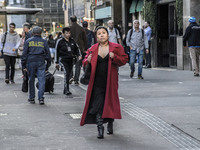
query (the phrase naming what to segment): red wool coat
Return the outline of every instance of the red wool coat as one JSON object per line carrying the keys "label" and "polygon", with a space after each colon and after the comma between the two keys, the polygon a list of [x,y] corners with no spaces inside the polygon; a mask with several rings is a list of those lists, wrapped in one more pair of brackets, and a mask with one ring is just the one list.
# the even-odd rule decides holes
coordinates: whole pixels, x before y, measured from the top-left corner
{"label": "red wool coat", "polygon": [[[126,64],[128,60],[128,57],[126,53],[125,55],[124,49],[121,45],[114,43],[109,42],[109,52],[113,52],[114,56],[113,61],[109,56],[108,64],[108,68],[107,83],[105,100],[102,118],[106,118],[121,119],[121,115],[119,98],[118,93],[118,67]],[[89,49],[87,51],[85,59],[84,58],[83,63],[84,67],[88,62],[87,63],[87,58],[91,52],[92,56],[91,61],[91,73],[87,91],[86,96],[86,100],[85,105],[80,124],[82,127],[85,123],[85,120],[89,106],[93,87],[95,76],[97,62],[98,54],[98,49],[99,43],[98,43],[94,45]]]}

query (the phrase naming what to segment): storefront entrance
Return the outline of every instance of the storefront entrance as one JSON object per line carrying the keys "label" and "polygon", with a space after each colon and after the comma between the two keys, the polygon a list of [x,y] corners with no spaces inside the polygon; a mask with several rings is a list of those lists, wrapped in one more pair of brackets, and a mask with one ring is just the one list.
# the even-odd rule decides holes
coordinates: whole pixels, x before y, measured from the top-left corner
{"label": "storefront entrance", "polygon": [[177,55],[176,42],[177,28],[177,24],[175,10],[175,3],[168,3],[170,4],[166,4],[158,5],[158,13],[157,11],[158,17],[158,27],[157,52],[158,56],[157,54],[158,66],[161,67],[176,67],[177,65]]}

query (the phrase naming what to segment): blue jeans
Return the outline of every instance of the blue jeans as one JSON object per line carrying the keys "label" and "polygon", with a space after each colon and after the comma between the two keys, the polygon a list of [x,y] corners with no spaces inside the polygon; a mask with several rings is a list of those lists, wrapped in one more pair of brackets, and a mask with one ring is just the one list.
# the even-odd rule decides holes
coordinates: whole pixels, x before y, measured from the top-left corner
{"label": "blue jeans", "polygon": [[38,94],[38,99],[44,98],[43,95],[44,95],[45,85],[45,70],[46,66],[44,62],[30,62],[32,63],[28,63],[27,67],[28,71],[29,81],[29,99],[31,99],[35,98],[35,75],[37,75],[38,81],[39,85],[38,83],[39,88],[37,89],[39,89]]}
{"label": "blue jeans", "polygon": [[135,72],[135,64],[137,54],[138,56],[138,75],[142,75],[143,61],[144,50],[140,50],[138,54],[136,50],[130,50],[130,63],[129,61],[131,72]]}

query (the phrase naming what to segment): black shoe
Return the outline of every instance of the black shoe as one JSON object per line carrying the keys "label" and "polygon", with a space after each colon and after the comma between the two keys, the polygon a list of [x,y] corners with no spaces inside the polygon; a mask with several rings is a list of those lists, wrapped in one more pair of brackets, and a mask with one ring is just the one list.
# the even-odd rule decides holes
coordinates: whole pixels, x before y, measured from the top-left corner
{"label": "black shoe", "polygon": [[11,84],[15,84],[14,80],[11,80]]}
{"label": "black shoe", "polygon": [[151,68],[151,65],[148,64],[146,67],[147,68]]}
{"label": "black shoe", "polygon": [[72,93],[68,90],[66,90],[65,93],[65,95],[72,95]]}
{"label": "black shoe", "polygon": [[5,79],[5,83],[8,84],[9,84],[9,79]]}
{"label": "black shoe", "polygon": [[134,72],[131,72],[130,74],[130,78],[132,78],[134,76]]}
{"label": "black shoe", "polygon": [[145,79],[141,76],[143,75],[138,75],[138,79]]}
{"label": "black shoe", "polygon": [[108,122],[107,129],[107,134],[113,134],[113,122]]}
{"label": "black shoe", "polygon": [[28,99],[28,102],[32,104],[35,104],[35,99],[33,97],[32,99]]}
{"label": "black shoe", "polygon": [[103,139],[104,137],[104,126],[102,125],[97,127],[98,129],[98,134],[97,138],[99,139]]}
{"label": "black shoe", "polygon": [[196,77],[200,75],[198,73],[194,73],[195,78]]}
{"label": "black shoe", "polygon": [[79,82],[78,81],[74,81],[74,83],[77,87],[79,84]]}
{"label": "black shoe", "polygon": [[42,105],[46,104],[44,102],[44,98],[40,98],[39,100],[39,104]]}

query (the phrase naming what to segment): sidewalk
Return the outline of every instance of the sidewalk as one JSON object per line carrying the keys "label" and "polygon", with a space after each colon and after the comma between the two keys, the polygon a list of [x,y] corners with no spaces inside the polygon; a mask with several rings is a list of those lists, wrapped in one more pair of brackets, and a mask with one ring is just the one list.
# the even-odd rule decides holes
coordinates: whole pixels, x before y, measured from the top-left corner
{"label": "sidewalk", "polygon": [[[123,150],[174,150],[181,149],[200,148],[200,144],[194,138],[190,138],[178,129],[173,128],[172,124],[177,127],[196,138],[200,139],[199,129],[200,125],[199,114],[200,116],[199,87],[200,77],[196,78],[192,77],[192,72],[167,69],[143,69],[144,80],[139,80],[135,77],[132,79],[129,78],[130,71],[128,65],[120,68],[119,76],[119,94],[121,103],[122,115],[123,119],[114,121],[114,135],[107,135],[105,132],[105,139],[101,140],[96,138],[97,133],[97,129],[95,125],[91,125],[79,126],[80,120],[80,115],[82,112],[85,101],[86,87],[85,85],[75,86],[73,83],[70,87],[73,95],[68,97],[62,94],[63,90],[63,72],[56,72],[55,79],[55,92],[52,94],[45,93],[45,106],[40,106],[37,100],[35,106],[27,103],[28,93],[21,93],[21,70],[16,71],[15,85],[6,85],[4,82],[4,71],[0,71],[0,132],[0,149],[3,150],[81,150]],[[167,139],[173,135],[174,138]],[[49,71],[53,71],[52,67]],[[74,113],[75,118],[72,117]],[[188,146],[184,148],[181,146]],[[179,141],[177,145],[176,141]]]}

